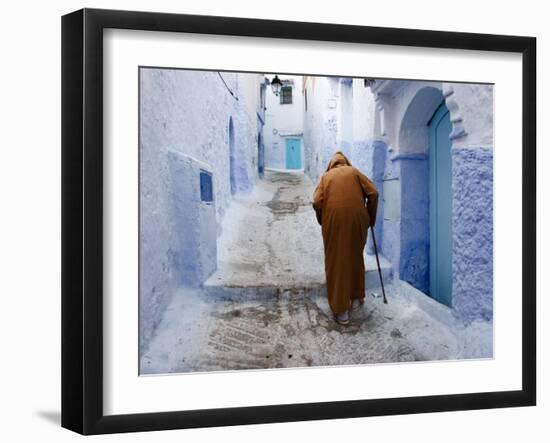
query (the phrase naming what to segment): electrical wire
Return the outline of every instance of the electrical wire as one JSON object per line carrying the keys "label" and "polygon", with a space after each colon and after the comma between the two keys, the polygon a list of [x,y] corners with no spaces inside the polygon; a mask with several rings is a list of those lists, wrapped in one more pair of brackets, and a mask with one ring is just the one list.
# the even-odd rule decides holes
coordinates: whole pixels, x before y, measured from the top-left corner
{"label": "electrical wire", "polygon": [[238,101],[239,99],[229,87],[223,77],[220,72],[217,72],[220,78],[231,95]]}

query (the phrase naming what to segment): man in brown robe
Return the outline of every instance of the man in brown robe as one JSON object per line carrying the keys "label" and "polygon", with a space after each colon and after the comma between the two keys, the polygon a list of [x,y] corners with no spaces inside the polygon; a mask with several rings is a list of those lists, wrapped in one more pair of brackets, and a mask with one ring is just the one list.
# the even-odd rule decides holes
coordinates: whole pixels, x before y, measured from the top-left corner
{"label": "man in brown robe", "polygon": [[318,221],[321,225],[324,246],[326,282],[329,305],[337,322],[344,325],[349,324],[348,312],[351,307],[357,307],[363,304],[365,295],[365,271],[363,253],[367,238],[368,229],[375,224],[378,199],[378,192],[373,182],[366,176],[353,166],[342,152],[338,151],[334,155],[314,192],[313,205]]}

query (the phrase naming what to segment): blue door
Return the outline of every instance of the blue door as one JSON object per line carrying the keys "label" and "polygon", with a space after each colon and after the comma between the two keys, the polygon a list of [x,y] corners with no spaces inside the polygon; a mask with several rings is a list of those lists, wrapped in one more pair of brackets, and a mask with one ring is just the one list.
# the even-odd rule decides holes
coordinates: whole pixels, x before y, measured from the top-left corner
{"label": "blue door", "polygon": [[452,128],[449,111],[443,102],[436,111],[429,124],[430,209],[430,296],[440,302],[451,307],[452,299],[452,178],[451,141],[449,137]]}
{"label": "blue door", "polygon": [[286,169],[301,169],[301,144],[299,138],[286,138]]}

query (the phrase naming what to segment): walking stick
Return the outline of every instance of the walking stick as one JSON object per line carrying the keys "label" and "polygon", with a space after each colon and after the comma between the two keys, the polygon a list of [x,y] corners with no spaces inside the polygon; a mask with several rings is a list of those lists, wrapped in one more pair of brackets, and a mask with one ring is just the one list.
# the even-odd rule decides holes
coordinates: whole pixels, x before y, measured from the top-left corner
{"label": "walking stick", "polygon": [[383,281],[380,264],[379,261],[378,251],[373,226],[371,226],[371,231],[373,240],[373,244],[375,252],[376,259],[378,270],[381,285],[383,296],[383,300],[384,304],[388,304],[387,300],[384,287]]}

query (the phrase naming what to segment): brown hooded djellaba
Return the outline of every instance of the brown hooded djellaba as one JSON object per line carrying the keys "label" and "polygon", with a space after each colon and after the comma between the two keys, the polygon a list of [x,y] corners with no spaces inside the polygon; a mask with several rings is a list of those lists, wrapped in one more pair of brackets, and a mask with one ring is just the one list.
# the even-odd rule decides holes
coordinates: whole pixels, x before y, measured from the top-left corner
{"label": "brown hooded djellaba", "polygon": [[338,151],[333,156],[314,193],[313,204],[318,221],[321,225],[324,246],[327,292],[329,304],[334,314],[340,314],[349,309],[353,298],[363,301],[365,293],[365,271],[363,253],[367,238],[368,229],[375,224],[378,199],[378,192],[373,182],[365,175],[353,166],[342,152]]}

